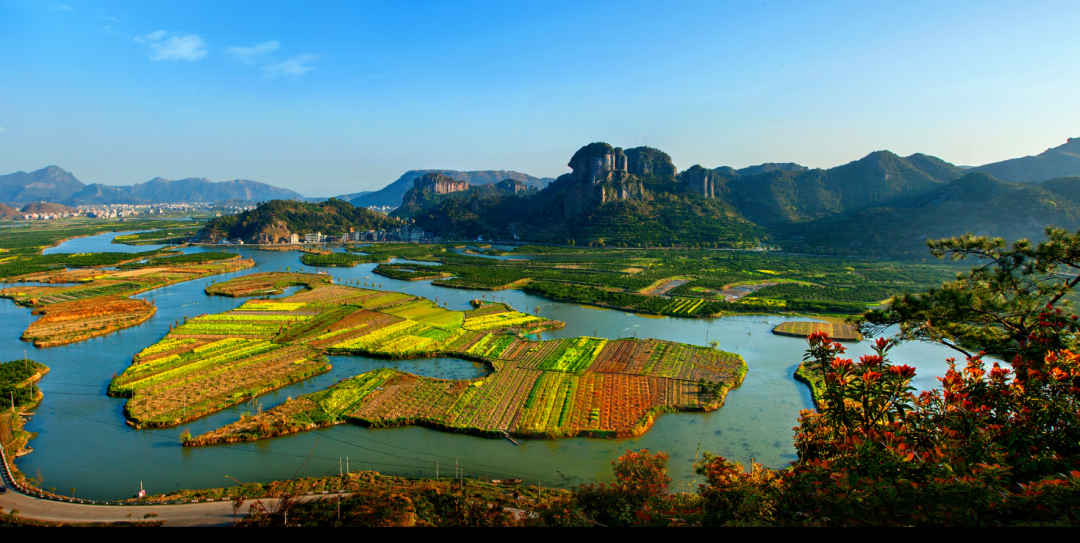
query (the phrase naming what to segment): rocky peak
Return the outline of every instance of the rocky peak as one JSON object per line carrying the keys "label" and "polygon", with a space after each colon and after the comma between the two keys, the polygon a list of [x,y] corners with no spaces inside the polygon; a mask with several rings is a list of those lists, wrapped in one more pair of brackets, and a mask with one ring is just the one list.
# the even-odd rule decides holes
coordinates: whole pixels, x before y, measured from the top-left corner
{"label": "rocky peak", "polygon": [[465,181],[459,181],[453,178],[437,172],[430,172],[414,180],[414,188],[422,190],[429,190],[436,194],[447,194],[453,192],[463,191],[469,189],[469,183]]}
{"label": "rocky peak", "polygon": [[519,181],[512,179],[506,179],[495,184],[499,191],[506,194],[518,194],[519,192],[531,190],[530,187]]}
{"label": "rocky peak", "polygon": [[633,175],[644,176],[657,175],[662,176],[675,176],[678,172],[669,155],[658,149],[642,146],[626,150],[627,164],[626,170]]}
{"label": "rocky peak", "polygon": [[569,218],[580,215],[609,201],[642,196],[643,189],[640,180],[628,172],[629,156],[622,148],[614,148],[607,143],[597,142],[585,146],[578,150],[571,159],[568,165],[572,170],[565,199],[565,217]]}
{"label": "rocky peak", "polygon": [[682,173],[680,177],[687,185],[690,189],[707,198],[715,198],[721,194],[722,186],[722,181],[721,177],[718,173],[698,165],[694,165]]}
{"label": "rocky peak", "polygon": [[1080,156],[1080,138],[1068,138],[1066,143],[1056,148],[1048,150],[1047,152],[1054,151],[1074,156]]}
{"label": "rocky peak", "polygon": [[572,176],[577,180],[587,183],[598,183],[612,181],[619,177],[618,173],[626,174],[626,156],[621,148],[614,148],[607,143],[597,142],[583,147],[577,151],[568,164],[572,171]]}

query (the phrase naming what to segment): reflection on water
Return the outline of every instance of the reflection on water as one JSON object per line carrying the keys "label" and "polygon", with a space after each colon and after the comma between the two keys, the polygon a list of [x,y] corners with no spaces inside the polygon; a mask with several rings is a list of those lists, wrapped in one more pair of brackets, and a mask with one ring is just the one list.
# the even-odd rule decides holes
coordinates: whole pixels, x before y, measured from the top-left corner
{"label": "reflection on water", "polygon": [[[123,498],[135,493],[142,480],[149,492],[228,485],[227,475],[245,481],[268,481],[290,478],[311,454],[302,475],[319,476],[337,473],[339,458],[348,458],[352,470],[368,469],[390,474],[434,476],[437,462],[444,474],[454,461],[465,468],[465,476],[520,477],[549,486],[565,486],[610,477],[610,462],[625,450],[645,448],[668,452],[675,489],[688,490],[695,479],[690,465],[702,451],[714,452],[744,463],[751,459],[778,468],[795,458],[791,435],[800,410],[811,407],[809,391],[791,377],[805,350],[804,340],[770,334],[772,327],[791,318],[771,316],[745,316],[710,319],[647,318],[621,312],[556,303],[518,291],[470,291],[432,286],[429,281],[400,281],[372,274],[373,264],[327,269],[339,283],[366,282],[446,302],[451,309],[470,309],[469,300],[480,297],[502,301],[530,313],[539,306],[541,316],[567,322],[565,329],[543,333],[545,339],[579,336],[658,338],[700,345],[717,339],[722,349],[742,355],[750,368],[742,387],[728,394],[726,405],[714,413],[682,413],[662,415],[651,430],[638,438],[615,440],[600,439],[520,440],[520,447],[504,439],[487,439],[417,427],[373,429],[344,425],[257,442],[188,449],[180,447],[177,440],[185,428],[195,435],[237,420],[242,413],[269,408],[291,398],[321,390],[342,379],[382,366],[439,378],[472,378],[484,375],[484,366],[454,359],[381,360],[358,357],[331,357],[334,370],[179,427],[155,431],[135,431],[124,424],[123,400],[104,396],[110,379],[129,365],[132,355],[164,337],[170,323],[187,316],[226,311],[240,305],[245,299],[206,296],[202,291],[208,283],[259,271],[315,270],[301,263],[299,252],[274,252],[229,248],[257,261],[253,269],[158,289],[138,296],[154,300],[159,311],[148,321],[131,329],[67,346],[38,350],[17,338],[34,319],[29,310],[0,300],[0,348],[12,358],[30,348],[31,357],[53,368],[40,385],[47,395],[26,428],[39,434],[33,445],[35,452],[17,461],[25,474],[43,476],[45,488],[78,488],[78,495],[89,498]],[[893,362],[914,365],[920,373],[914,383],[920,388],[933,388],[952,354],[945,348],[913,343],[893,349]],[[100,241],[116,234],[65,242],[120,251],[127,247]],[[847,357],[870,353],[868,342],[848,346]],[[188,252],[218,249],[188,248]]]}

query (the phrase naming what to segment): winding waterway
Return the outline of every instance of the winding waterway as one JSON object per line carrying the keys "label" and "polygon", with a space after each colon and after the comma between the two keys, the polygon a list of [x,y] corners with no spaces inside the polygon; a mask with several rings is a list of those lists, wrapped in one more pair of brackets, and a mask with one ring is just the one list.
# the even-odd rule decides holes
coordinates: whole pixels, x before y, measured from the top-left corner
{"label": "winding waterway", "polygon": [[[0,301],[0,348],[10,360],[26,354],[53,369],[40,383],[46,396],[25,429],[38,434],[31,444],[35,452],[18,460],[19,468],[30,477],[42,477],[41,486],[91,499],[129,498],[143,484],[149,493],[233,484],[226,475],[247,483],[336,474],[340,458],[354,471],[363,469],[398,475],[431,477],[452,474],[455,462],[464,468],[465,477],[520,477],[533,484],[564,487],[609,478],[611,462],[626,449],[664,451],[670,455],[669,468],[676,490],[696,489],[691,464],[700,452],[718,453],[744,464],[751,460],[779,468],[795,458],[791,436],[799,411],[811,407],[809,390],[791,377],[807,345],[800,339],[773,335],[769,331],[780,322],[799,319],[774,316],[740,316],[711,319],[654,318],[551,301],[518,291],[481,292],[437,287],[426,281],[398,281],[372,273],[373,264],[327,270],[340,282],[364,283],[447,302],[450,309],[469,309],[468,300],[482,296],[504,301],[521,310],[540,307],[541,316],[566,322],[566,328],[543,334],[544,339],[588,335],[614,339],[634,335],[703,345],[709,340],[719,340],[721,349],[743,355],[750,369],[742,386],[728,395],[726,405],[714,413],[663,414],[645,435],[629,439],[597,439],[525,440],[518,446],[504,439],[488,439],[415,427],[375,429],[344,425],[251,443],[195,448],[181,448],[178,437],[187,429],[194,436],[237,420],[241,414],[275,406],[287,398],[318,391],[339,380],[383,365],[439,378],[472,378],[488,372],[482,365],[456,359],[428,359],[396,362],[358,357],[332,357],[333,370],[183,426],[163,430],[137,431],[125,425],[124,400],[105,396],[109,381],[129,365],[132,355],[164,337],[170,324],[185,317],[231,310],[246,300],[204,295],[205,284],[259,271],[315,270],[301,263],[299,252],[276,252],[230,247],[257,262],[254,269],[170,286],[138,296],[154,300],[159,311],[144,324],[109,335],[61,347],[38,349],[17,339],[36,316],[8,301]],[[931,345],[911,343],[893,349],[893,361],[917,367],[916,387],[934,388],[952,351]],[[109,243],[115,233],[67,241],[49,252],[130,251],[131,247]],[[849,345],[848,357],[870,353],[868,343]]]}

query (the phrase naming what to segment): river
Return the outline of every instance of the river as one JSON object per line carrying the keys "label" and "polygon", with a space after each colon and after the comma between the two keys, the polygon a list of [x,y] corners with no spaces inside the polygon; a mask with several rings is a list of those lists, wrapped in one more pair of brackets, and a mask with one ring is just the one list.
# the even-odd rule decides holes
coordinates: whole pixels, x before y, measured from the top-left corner
{"label": "river", "polygon": [[[31,444],[35,452],[18,460],[19,469],[30,477],[41,476],[43,488],[93,499],[121,499],[135,494],[141,481],[149,493],[231,485],[227,476],[246,482],[266,482],[300,476],[323,476],[338,473],[339,458],[354,471],[362,469],[397,475],[434,477],[453,473],[454,462],[463,467],[465,477],[520,477],[531,483],[562,487],[609,479],[611,462],[626,450],[648,449],[667,452],[674,490],[696,489],[691,464],[702,451],[717,453],[744,464],[751,460],[777,468],[795,459],[791,430],[800,410],[811,407],[809,390],[791,377],[805,350],[805,340],[770,334],[777,323],[799,319],[775,316],[739,316],[710,319],[655,318],[552,301],[518,291],[483,292],[437,287],[426,281],[398,281],[372,273],[373,264],[327,270],[339,281],[368,283],[449,303],[449,309],[468,310],[470,300],[481,296],[498,299],[522,310],[540,307],[541,316],[566,322],[566,328],[542,334],[546,338],[588,335],[614,339],[634,335],[702,345],[718,339],[721,349],[743,355],[750,369],[742,386],[728,394],[726,405],[714,413],[665,413],[645,435],[628,439],[521,440],[519,447],[504,439],[488,439],[415,427],[373,429],[344,425],[251,443],[195,448],[181,448],[178,437],[187,429],[194,436],[237,420],[240,414],[273,407],[288,398],[317,391],[339,380],[383,365],[442,378],[469,378],[485,374],[484,366],[452,358],[394,362],[360,357],[332,357],[333,370],[191,423],[165,430],[137,431],[125,425],[124,400],[105,396],[110,379],[130,365],[132,355],[167,335],[169,324],[188,316],[228,311],[246,300],[204,295],[209,278],[165,287],[138,296],[156,301],[157,313],[140,326],[70,345],[39,350],[17,338],[36,317],[9,301],[0,302],[0,348],[12,359],[27,355],[52,369],[40,384],[46,396],[25,429],[38,434]],[[953,353],[942,347],[914,342],[894,348],[892,360],[917,367],[916,387],[933,388]],[[230,251],[255,259],[255,268],[212,278],[219,281],[258,271],[315,270],[301,263],[299,252],[276,252],[230,247]],[[131,249],[110,242],[114,233],[66,241],[49,252],[80,252]],[[867,342],[849,346],[847,357],[870,353]],[[217,250],[190,247],[184,251]]]}

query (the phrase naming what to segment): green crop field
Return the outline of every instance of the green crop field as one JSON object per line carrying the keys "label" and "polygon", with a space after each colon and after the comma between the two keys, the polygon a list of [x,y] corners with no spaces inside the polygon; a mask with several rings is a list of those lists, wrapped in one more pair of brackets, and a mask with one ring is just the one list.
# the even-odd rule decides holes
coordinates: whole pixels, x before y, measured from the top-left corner
{"label": "green crop field", "polygon": [[[434,265],[381,264],[374,269],[380,275],[403,280],[427,279],[442,287],[493,290],[513,287],[555,300],[614,307],[630,311],[691,318],[740,313],[860,314],[873,304],[906,292],[920,292],[950,280],[964,266],[945,262],[927,263],[866,258],[795,255],[748,251],[689,249],[575,248],[525,245],[501,254],[510,258],[503,261],[447,251],[448,245],[383,244],[356,248],[383,261],[396,257],[424,260]],[[725,290],[738,285],[760,285],[750,294],[739,294],[740,299],[732,300]]]}
{"label": "green crop field", "polygon": [[433,302],[426,300],[420,300],[385,309],[386,313],[441,328],[460,328],[464,320],[464,316],[461,312],[444,309],[439,307]]}
{"label": "green crop field", "polygon": [[[247,400],[256,395],[329,370],[324,354],[379,356],[397,358],[448,356],[485,362],[494,372],[482,379],[456,381],[425,378],[388,369],[376,370],[341,382],[324,391],[302,397],[266,412],[258,422],[247,418],[186,442],[191,445],[258,439],[346,421],[378,426],[418,423],[455,431],[501,436],[502,432],[540,436],[633,436],[648,430],[657,415],[677,409],[706,410],[718,408],[724,394],[704,393],[701,382],[719,383],[722,393],[738,385],[746,371],[741,357],[716,350],[662,341],[626,339],[615,341],[586,337],[541,341],[528,339],[538,331],[561,327],[562,323],[515,311],[505,304],[488,304],[469,312],[449,311],[431,302],[400,293],[371,291],[307,279],[300,274],[263,274],[258,283],[299,282],[310,288],[278,300],[253,300],[232,311],[190,319],[135,357],[134,363],[111,383],[109,393],[129,399],[125,411],[137,427],[173,426]],[[227,294],[248,289],[251,279],[244,277],[223,284],[217,291]],[[319,294],[332,291],[331,299]]]}

